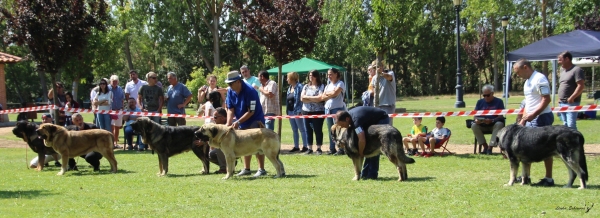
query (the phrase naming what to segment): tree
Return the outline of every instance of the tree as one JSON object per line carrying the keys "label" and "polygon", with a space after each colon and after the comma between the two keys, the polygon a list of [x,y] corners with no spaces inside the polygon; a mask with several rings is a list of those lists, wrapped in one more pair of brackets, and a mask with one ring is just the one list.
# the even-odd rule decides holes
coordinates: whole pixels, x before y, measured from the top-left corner
{"label": "tree", "polygon": [[[101,0],[88,0],[86,5],[84,0],[61,1],[49,0],[15,0],[13,7],[16,9],[12,13],[4,7],[0,8],[0,12],[7,20],[7,28],[8,32],[6,40],[21,45],[25,45],[29,50],[31,55],[31,59],[35,62],[37,71],[50,74],[53,87],[56,91],[56,75],[63,66],[72,58],[81,56],[86,46],[87,38],[93,27],[103,31],[104,27],[103,21],[107,20],[106,8],[107,6],[105,2]],[[57,100],[57,92],[54,92],[54,103],[56,106]],[[55,110],[54,117],[58,117],[58,110]]]}
{"label": "tree", "polygon": [[[478,71],[485,70],[486,65],[486,61],[491,59],[492,44],[490,35],[487,29],[481,27],[479,31],[479,35],[477,40],[473,40],[470,42],[463,42],[463,46],[466,54],[472,64],[475,65]],[[489,83],[490,79],[487,77],[484,78],[486,79],[485,83]],[[495,77],[490,80],[496,79]],[[479,75],[477,72],[475,75]],[[480,79],[480,76],[476,78]]]}
{"label": "tree", "polygon": [[[318,32],[321,26],[325,21],[318,12],[323,4],[323,0],[318,1],[317,9],[307,6],[307,0],[298,0],[294,1],[284,0],[257,0],[250,4],[246,1],[240,0],[233,0],[233,9],[241,15],[242,21],[244,28],[237,28],[241,34],[255,41],[259,44],[264,46],[271,55],[276,59],[279,68],[278,75],[279,94],[281,97],[282,87],[282,63],[299,58],[303,54],[312,52]],[[281,119],[279,119],[278,134],[281,135]]]}
{"label": "tree", "polygon": [[594,10],[588,14],[581,16],[577,17],[574,25],[575,29],[582,30],[587,30],[600,31],[600,13],[597,11],[600,10],[600,6],[596,6]]}

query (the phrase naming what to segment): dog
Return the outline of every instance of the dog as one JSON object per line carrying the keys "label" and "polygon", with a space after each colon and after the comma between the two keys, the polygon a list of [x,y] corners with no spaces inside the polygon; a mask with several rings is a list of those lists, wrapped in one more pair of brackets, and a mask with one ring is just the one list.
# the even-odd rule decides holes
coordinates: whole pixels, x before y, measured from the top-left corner
{"label": "dog", "polygon": [[188,126],[181,126],[175,127],[165,126],[158,124],[146,117],[139,117],[137,120],[130,124],[135,133],[141,134],[143,143],[148,145],[152,150],[158,154],[159,164],[159,169],[158,176],[163,176],[167,175],[169,166],[169,157],[192,150],[196,156],[200,159],[203,164],[203,169],[200,174],[209,174],[209,160],[208,156],[209,148],[208,146],[195,146],[194,143],[195,139],[194,134],[200,127]]}
{"label": "dog", "polygon": [[98,152],[107,158],[111,166],[111,172],[116,173],[117,171],[117,162],[114,155],[113,148],[113,135],[112,133],[102,129],[94,129],[82,131],[69,131],[64,127],[52,124],[45,123],[40,125],[36,131],[39,137],[43,139],[46,146],[51,147],[58,152],[61,156],[63,164],[60,171],[56,175],[63,175],[67,170],[67,164],[68,159],[94,151]]}
{"label": "dog", "polygon": [[533,128],[514,124],[505,127],[498,132],[496,141],[509,160],[510,162],[510,179],[506,185],[510,186],[514,184],[519,166],[519,162],[523,164],[522,177],[521,185],[527,184],[531,184],[530,173],[530,167],[532,162],[539,162],[549,157],[555,156],[559,156],[563,161],[567,167],[569,174],[569,179],[565,187],[571,187],[576,177],[579,176],[580,180],[580,189],[586,188],[586,182],[589,176],[585,157],[584,146],[584,138],[581,133],[565,126],[549,126]]}
{"label": "dog", "polygon": [[195,132],[195,136],[202,141],[207,142],[211,147],[220,148],[224,154],[226,160],[227,174],[221,179],[229,179],[234,173],[236,158],[249,155],[257,154],[264,154],[275,167],[277,174],[274,178],[279,178],[285,176],[284,166],[279,157],[281,147],[278,134],[268,128],[258,128],[243,130],[235,130],[225,125],[215,124],[204,124],[199,130]]}
{"label": "dog", "polygon": [[[15,136],[24,140],[34,152],[38,154],[38,164],[36,168],[37,171],[42,171],[44,166],[45,160],[45,155],[49,155],[58,154],[55,150],[44,145],[43,139],[39,138],[36,131],[39,127],[37,124],[29,122],[25,120],[23,121],[18,121],[12,131]],[[55,166],[61,166],[57,161]]]}
{"label": "dog", "polygon": [[[389,161],[395,165],[399,174],[399,182],[404,181],[408,179],[407,173],[406,164],[410,164],[415,163],[415,160],[405,155],[402,141],[403,137],[399,131],[391,125],[386,124],[384,125],[371,125],[365,133],[366,143],[363,153],[365,158],[376,156],[381,153],[385,154],[387,156]],[[358,150],[358,137],[354,131],[348,131],[347,129],[337,125],[333,125],[331,129],[332,137],[338,148],[343,148],[347,155],[352,159],[355,173],[353,180],[360,180],[360,174],[364,159],[364,158],[360,158]]]}

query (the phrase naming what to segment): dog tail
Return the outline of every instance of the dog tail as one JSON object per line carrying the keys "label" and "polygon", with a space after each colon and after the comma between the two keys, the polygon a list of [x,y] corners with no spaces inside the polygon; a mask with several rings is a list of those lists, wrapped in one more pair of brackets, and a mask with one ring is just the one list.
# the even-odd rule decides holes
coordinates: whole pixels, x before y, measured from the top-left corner
{"label": "dog tail", "polygon": [[584,146],[584,142],[585,142],[584,138],[582,134],[579,134],[579,144],[580,142],[579,148],[580,146],[579,153],[579,164],[582,170],[583,170],[582,179],[587,182],[589,176],[587,168],[587,164],[585,155]]}

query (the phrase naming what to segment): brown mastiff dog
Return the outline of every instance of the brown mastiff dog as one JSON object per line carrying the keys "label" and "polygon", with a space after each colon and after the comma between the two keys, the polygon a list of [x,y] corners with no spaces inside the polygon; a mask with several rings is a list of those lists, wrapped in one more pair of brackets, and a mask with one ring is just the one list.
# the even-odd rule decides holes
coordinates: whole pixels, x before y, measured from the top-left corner
{"label": "brown mastiff dog", "polygon": [[[46,146],[51,147],[62,156],[62,163],[67,163],[69,158],[71,158],[86,154],[92,151],[98,152],[107,158],[111,166],[111,172],[116,173],[117,171],[117,162],[114,155],[113,148],[113,134],[103,129],[95,129],[80,131],[69,131],[65,128],[61,126],[46,123],[41,125],[36,131],[39,137],[43,139]],[[57,175],[63,175],[67,170],[67,164],[63,164],[61,170]]]}
{"label": "brown mastiff dog", "polygon": [[260,154],[264,154],[274,166],[278,174],[273,178],[284,177],[285,175],[284,164],[279,159],[280,148],[279,137],[274,131],[266,128],[259,128],[243,130],[234,130],[226,125],[214,124],[204,124],[199,130],[195,132],[195,136],[199,139],[208,143],[211,147],[220,148],[225,155],[227,166],[227,175],[222,179],[227,179],[231,177],[234,171],[236,158],[259,153]]}

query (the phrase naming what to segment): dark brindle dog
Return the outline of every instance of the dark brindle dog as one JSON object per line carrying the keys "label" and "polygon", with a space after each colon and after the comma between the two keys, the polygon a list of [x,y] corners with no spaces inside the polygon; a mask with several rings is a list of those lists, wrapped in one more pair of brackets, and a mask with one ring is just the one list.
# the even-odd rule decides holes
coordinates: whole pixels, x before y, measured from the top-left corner
{"label": "dark brindle dog", "polygon": [[497,143],[507,156],[511,164],[510,178],[507,185],[513,185],[519,166],[519,162],[523,164],[522,179],[522,184],[530,184],[530,167],[532,162],[539,162],[549,157],[555,156],[559,156],[563,161],[567,167],[569,174],[569,179],[565,187],[571,187],[576,177],[579,176],[580,180],[580,185],[579,189],[584,189],[589,175],[587,169],[586,159],[584,153],[584,138],[582,134],[576,130],[563,126],[549,126],[534,128],[517,125],[513,124],[505,127],[498,132],[497,137]]}
{"label": "dark brindle dog", "polygon": [[163,126],[150,120],[148,117],[140,117],[137,120],[130,124],[135,133],[141,134],[143,143],[149,145],[152,150],[158,154],[159,162],[159,176],[164,176],[167,174],[169,165],[168,164],[169,157],[191,150],[203,162],[203,169],[202,174],[209,174],[209,163],[208,152],[209,146],[194,146],[195,137],[194,134],[200,127],[188,126],[181,126],[175,127]]}
{"label": "dark brindle dog", "polygon": [[[403,181],[407,179],[407,173],[406,164],[411,164],[415,162],[412,158],[406,156],[404,151],[401,134],[395,127],[386,124],[386,125],[371,125],[366,132],[366,145],[363,153],[365,158],[372,157],[382,153],[386,155],[389,161],[393,163],[397,168],[399,175],[398,181]],[[362,167],[364,159],[359,157],[358,152],[358,137],[354,131],[349,131],[335,124],[332,128],[332,137],[338,147],[343,148],[348,156],[352,159],[354,165],[355,175],[354,180],[360,180],[360,171]]]}
{"label": "dark brindle dog", "polygon": [[[12,130],[14,135],[24,140],[34,152],[38,154],[38,164],[36,170],[40,171],[43,170],[44,165],[45,161],[45,155],[49,155],[58,154],[55,150],[50,147],[46,147],[44,144],[43,139],[39,138],[36,131],[39,126],[37,124],[26,121],[18,121],[16,125]],[[57,167],[61,165],[57,162]]]}

